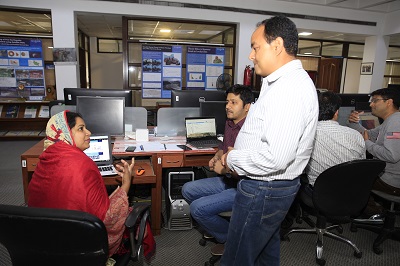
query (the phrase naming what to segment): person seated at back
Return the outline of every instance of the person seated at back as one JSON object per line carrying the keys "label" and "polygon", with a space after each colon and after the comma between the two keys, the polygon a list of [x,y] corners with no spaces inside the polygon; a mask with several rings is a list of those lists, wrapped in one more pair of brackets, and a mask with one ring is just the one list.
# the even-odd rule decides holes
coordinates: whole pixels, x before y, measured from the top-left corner
{"label": "person seated at back", "polygon": [[[388,88],[386,89],[379,89],[371,93],[370,104],[372,115],[377,117],[383,119],[383,123],[374,129],[367,130],[359,124],[360,119],[359,115],[363,112],[352,112],[349,117],[349,122],[348,126],[355,129],[361,133],[365,142],[366,150],[375,158],[386,162],[385,170],[375,182],[372,189],[381,191],[396,196],[400,196],[400,114],[399,110],[400,104],[400,90],[396,88]],[[381,214],[383,210],[382,206],[376,203],[371,196],[370,200],[364,212],[365,216],[372,216],[375,214]]]}
{"label": "person seated at back", "polygon": [[[214,237],[220,243],[224,243],[227,237],[229,222],[217,214],[222,212],[231,211],[236,193],[237,180],[223,176],[216,176],[218,177],[206,178],[185,183],[182,189],[182,194],[190,205],[190,211],[193,218],[207,233]],[[226,153],[229,147],[233,147],[237,136],[244,122],[251,105],[254,100],[254,96],[249,86],[235,85],[226,90],[226,108],[227,120],[225,124],[225,129],[223,141],[215,155],[209,162],[210,169],[214,171],[214,165],[216,161],[220,160],[221,156]]]}
{"label": "person seated at back", "polygon": [[309,161],[306,167],[305,171],[307,178],[307,182],[303,183],[299,194],[301,198],[312,205],[312,192],[315,181],[322,172],[331,167],[349,161],[366,158],[366,153],[365,144],[361,136],[357,131],[346,126],[342,126],[337,122],[339,109],[341,105],[341,99],[339,95],[329,91],[318,94],[319,110],[319,114],[316,133],[314,140],[314,147]]}
{"label": "person seated at back", "polygon": [[[128,194],[132,181],[132,174],[134,163],[134,158],[130,164],[121,159],[122,165],[117,165],[118,174],[122,179],[122,185],[115,190],[109,197],[104,182],[96,164],[83,151],[89,147],[91,133],[87,128],[81,115],[75,112],[63,111],[51,117],[47,123],[46,132],[46,138],[44,142],[44,152],[39,156],[39,161],[28,187],[29,192],[28,207],[52,208],[83,211],[96,216],[104,222],[108,234],[109,256],[117,252],[122,240],[125,229],[125,221],[131,211],[128,200]],[[154,240],[148,224],[144,244],[146,250],[145,255],[154,250]]]}

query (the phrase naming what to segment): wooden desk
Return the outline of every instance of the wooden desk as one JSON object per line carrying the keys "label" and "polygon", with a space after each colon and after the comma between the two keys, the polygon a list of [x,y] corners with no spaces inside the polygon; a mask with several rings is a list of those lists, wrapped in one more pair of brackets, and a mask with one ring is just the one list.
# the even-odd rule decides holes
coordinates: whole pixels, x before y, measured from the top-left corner
{"label": "wooden desk", "polygon": [[[159,235],[161,231],[162,196],[162,171],[165,168],[199,166],[207,166],[209,161],[213,156],[215,152],[214,150],[192,150],[190,151],[163,151],[151,152],[129,153],[112,153],[116,156],[134,156],[148,157],[149,159],[144,161],[139,160],[135,163],[135,167],[143,166],[146,170],[144,175],[140,176],[134,176],[133,180],[133,184],[152,184],[151,193],[151,212],[152,230],[155,235]],[[22,176],[23,180],[24,196],[25,202],[27,202],[29,197],[28,186],[38,162],[39,162],[39,157],[43,150],[44,139],[26,151],[21,156]],[[106,177],[104,180],[106,185],[118,184],[118,177]]]}

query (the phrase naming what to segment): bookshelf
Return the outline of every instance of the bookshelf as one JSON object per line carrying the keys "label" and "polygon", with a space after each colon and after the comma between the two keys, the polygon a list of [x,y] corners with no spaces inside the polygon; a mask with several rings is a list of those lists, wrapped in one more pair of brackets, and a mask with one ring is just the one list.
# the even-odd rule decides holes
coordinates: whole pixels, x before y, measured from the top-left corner
{"label": "bookshelf", "polygon": [[[41,117],[41,113],[49,110],[49,101],[5,101],[0,99],[0,139],[41,139],[45,137],[45,130],[49,117]],[[41,112],[41,108],[46,110]]]}

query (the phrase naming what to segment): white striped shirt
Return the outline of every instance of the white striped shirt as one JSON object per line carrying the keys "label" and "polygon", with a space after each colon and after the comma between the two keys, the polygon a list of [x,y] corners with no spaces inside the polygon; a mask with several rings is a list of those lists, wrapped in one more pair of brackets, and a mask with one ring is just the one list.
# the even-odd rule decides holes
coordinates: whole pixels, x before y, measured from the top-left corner
{"label": "white striped shirt", "polygon": [[228,167],[239,174],[254,179],[267,181],[279,179],[292,180],[301,174],[306,166],[312,151],[314,137],[318,118],[318,105],[316,89],[308,74],[303,70],[300,60],[293,60],[277,70],[264,79],[259,98],[251,107],[244,124],[236,140],[234,149],[228,154],[227,161]]}
{"label": "white striped shirt", "polygon": [[317,127],[313,151],[309,162],[306,168],[306,172],[311,185],[314,185],[315,181],[321,172],[335,165],[357,159],[365,159],[366,155],[365,142],[361,134],[357,131],[348,127],[342,126],[337,122],[332,120],[326,121],[319,121]]}

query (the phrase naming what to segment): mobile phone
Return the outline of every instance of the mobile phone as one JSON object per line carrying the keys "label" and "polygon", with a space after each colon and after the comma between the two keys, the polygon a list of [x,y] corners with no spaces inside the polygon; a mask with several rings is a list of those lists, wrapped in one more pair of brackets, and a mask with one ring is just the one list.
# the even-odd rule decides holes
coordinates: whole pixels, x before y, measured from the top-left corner
{"label": "mobile phone", "polygon": [[136,146],[129,146],[124,150],[127,152],[134,152],[136,148]]}

